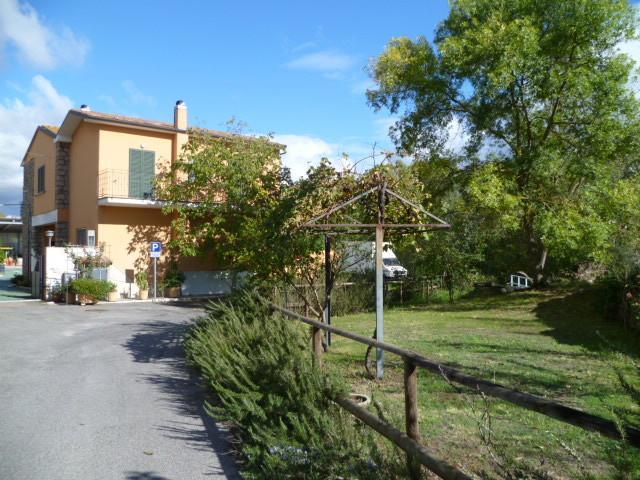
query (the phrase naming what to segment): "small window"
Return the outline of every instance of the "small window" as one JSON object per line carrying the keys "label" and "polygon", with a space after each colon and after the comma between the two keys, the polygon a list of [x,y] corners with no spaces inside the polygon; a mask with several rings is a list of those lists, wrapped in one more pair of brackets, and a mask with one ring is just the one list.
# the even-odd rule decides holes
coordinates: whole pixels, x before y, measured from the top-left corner
{"label": "small window", "polygon": [[96,245],[96,239],[95,230],[87,230],[87,246],[95,247]]}
{"label": "small window", "polygon": [[85,228],[78,228],[76,234],[76,241],[77,245],[84,246],[89,246],[91,247],[96,246],[96,239],[95,230],[89,230]]}
{"label": "small window", "polygon": [[37,194],[44,193],[45,189],[45,166],[42,166],[38,168],[37,173]]}

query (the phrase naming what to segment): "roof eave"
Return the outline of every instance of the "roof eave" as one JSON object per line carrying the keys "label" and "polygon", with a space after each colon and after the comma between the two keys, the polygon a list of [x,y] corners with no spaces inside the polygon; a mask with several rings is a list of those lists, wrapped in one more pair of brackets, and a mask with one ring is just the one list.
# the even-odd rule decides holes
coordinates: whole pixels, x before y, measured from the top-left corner
{"label": "roof eave", "polygon": [[36,129],[28,147],[24,155],[20,165],[24,167],[27,159],[28,153],[29,153],[37,135],[40,132],[44,133],[49,136],[55,140],[56,136],[56,133],[52,131],[43,125],[39,125]]}

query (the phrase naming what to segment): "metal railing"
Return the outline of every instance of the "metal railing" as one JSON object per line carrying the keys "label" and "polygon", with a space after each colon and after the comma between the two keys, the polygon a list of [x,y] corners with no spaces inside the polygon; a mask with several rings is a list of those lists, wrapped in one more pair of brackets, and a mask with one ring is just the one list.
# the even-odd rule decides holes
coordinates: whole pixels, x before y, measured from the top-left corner
{"label": "metal railing", "polygon": [[98,173],[98,198],[131,198],[155,200],[155,196],[153,192],[144,192],[137,196],[132,196],[130,193],[130,178],[128,170],[108,169],[104,169]]}
{"label": "metal railing", "polygon": [[522,275],[512,274],[510,277],[509,287],[510,286],[516,289],[526,289],[532,287],[532,283],[531,279]]}
{"label": "metal railing", "polygon": [[292,319],[300,321],[313,327],[313,352],[318,363],[322,361],[323,350],[323,330],[399,356],[404,360],[404,386],[406,433],[399,430],[345,398],[335,399],[336,403],[397,445],[407,453],[409,469],[413,478],[420,478],[419,463],[446,480],[471,479],[468,475],[437,457],[420,443],[418,415],[417,380],[417,369],[422,368],[442,376],[446,381],[460,384],[485,394],[586,430],[597,432],[609,438],[627,442],[636,448],[640,448],[640,430],[630,425],[619,425],[612,421],[538,396],[522,392],[482,379],[468,375],[456,369],[429,359],[415,352],[338,328],[304,316],[269,302],[272,309]]}
{"label": "metal railing", "polygon": [[109,197],[114,198],[129,198],[129,174],[128,170],[105,169],[99,172],[98,177],[98,198],[105,198]]}

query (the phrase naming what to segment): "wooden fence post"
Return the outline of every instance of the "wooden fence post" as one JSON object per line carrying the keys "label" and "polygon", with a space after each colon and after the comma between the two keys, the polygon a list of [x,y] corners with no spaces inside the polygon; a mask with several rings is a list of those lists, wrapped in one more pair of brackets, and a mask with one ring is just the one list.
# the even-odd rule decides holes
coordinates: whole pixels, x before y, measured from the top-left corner
{"label": "wooden fence post", "polygon": [[312,330],[312,341],[314,357],[318,365],[320,365],[322,361],[323,347],[323,331],[315,326]]}
{"label": "wooden fence post", "polygon": [[[405,406],[406,432],[409,437],[417,442],[420,442],[418,411],[417,388],[417,366],[408,359],[404,358],[404,374]],[[412,455],[407,455],[407,465],[410,476],[412,480],[418,480],[421,476],[420,472],[421,468],[420,464]]]}

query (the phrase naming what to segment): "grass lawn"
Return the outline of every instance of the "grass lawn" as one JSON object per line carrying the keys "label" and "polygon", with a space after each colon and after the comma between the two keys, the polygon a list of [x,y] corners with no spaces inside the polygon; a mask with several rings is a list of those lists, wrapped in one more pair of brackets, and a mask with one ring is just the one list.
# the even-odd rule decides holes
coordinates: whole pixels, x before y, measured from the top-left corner
{"label": "grass lawn", "polygon": [[[640,380],[634,364],[640,352],[638,339],[604,318],[597,293],[592,290],[575,291],[557,290],[546,292],[522,292],[505,295],[462,299],[453,304],[444,304],[388,310],[385,315],[385,341],[399,345],[467,372],[516,389],[543,396],[612,419],[612,408],[634,415],[639,413],[621,388],[612,364],[616,364],[635,381]],[[482,396],[467,389],[455,388],[438,376],[423,370],[419,374],[420,427],[424,443],[439,453],[440,457],[486,478],[497,475],[496,463],[504,463],[515,478],[524,478],[524,470],[531,469],[546,473],[551,478],[611,478],[612,469],[607,452],[616,442],[495,399],[483,400]],[[386,353],[385,379],[379,383],[366,378],[363,362],[366,347],[350,340],[334,336],[333,345],[326,358],[338,367],[356,391],[370,394],[381,404],[388,419],[403,429],[404,415],[401,359]],[[375,326],[375,313],[367,313],[334,318],[335,326],[370,336]],[[492,455],[479,434],[481,424],[487,426],[486,411],[490,420]]]}

